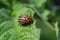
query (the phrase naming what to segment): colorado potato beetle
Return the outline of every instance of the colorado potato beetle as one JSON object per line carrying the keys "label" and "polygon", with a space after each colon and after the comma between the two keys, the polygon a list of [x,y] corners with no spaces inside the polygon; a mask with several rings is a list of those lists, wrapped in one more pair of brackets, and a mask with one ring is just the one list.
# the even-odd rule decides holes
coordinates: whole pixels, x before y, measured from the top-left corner
{"label": "colorado potato beetle", "polygon": [[26,14],[24,14],[18,17],[18,22],[23,25],[27,25],[33,23],[33,19],[29,16]]}

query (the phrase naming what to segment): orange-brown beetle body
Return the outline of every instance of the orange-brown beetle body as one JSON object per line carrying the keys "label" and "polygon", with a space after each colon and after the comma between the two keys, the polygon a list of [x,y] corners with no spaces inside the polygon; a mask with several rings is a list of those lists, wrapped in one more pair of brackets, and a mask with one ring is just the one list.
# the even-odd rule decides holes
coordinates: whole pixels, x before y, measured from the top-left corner
{"label": "orange-brown beetle body", "polygon": [[29,24],[33,23],[33,21],[31,17],[26,14],[24,14],[18,17],[18,22],[23,25]]}

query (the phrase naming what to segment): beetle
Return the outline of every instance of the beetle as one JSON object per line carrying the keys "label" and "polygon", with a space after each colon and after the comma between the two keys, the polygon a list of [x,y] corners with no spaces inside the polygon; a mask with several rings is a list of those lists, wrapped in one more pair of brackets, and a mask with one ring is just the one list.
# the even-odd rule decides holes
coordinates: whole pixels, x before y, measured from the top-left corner
{"label": "beetle", "polygon": [[18,17],[18,22],[23,25],[33,24],[31,23],[33,23],[33,19],[28,15],[26,14],[24,14]]}

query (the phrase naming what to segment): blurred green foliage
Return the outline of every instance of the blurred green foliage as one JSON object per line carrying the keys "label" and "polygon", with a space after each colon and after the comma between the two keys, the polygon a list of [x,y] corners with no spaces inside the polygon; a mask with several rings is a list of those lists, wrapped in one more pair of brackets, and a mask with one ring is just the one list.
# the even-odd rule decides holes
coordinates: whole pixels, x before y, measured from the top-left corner
{"label": "blurred green foliage", "polygon": [[[0,0],[0,40],[60,40],[60,0]],[[33,20],[34,21],[33,24],[26,26],[19,25],[18,20],[18,16],[23,15],[21,14],[26,14],[30,16]]]}

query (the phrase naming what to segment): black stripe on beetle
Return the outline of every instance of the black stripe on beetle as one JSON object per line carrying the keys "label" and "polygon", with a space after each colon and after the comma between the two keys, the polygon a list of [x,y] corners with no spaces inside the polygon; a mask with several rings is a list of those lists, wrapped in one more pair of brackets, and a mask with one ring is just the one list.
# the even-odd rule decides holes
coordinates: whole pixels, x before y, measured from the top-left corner
{"label": "black stripe on beetle", "polygon": [[20,16],[19,15],[18,20],[19,24],[26,25],[32,24],[33,23],[33,19],[29,16],[26,14],[24,14]]}

